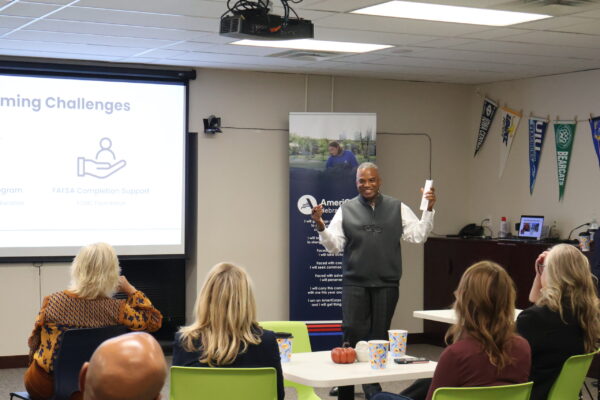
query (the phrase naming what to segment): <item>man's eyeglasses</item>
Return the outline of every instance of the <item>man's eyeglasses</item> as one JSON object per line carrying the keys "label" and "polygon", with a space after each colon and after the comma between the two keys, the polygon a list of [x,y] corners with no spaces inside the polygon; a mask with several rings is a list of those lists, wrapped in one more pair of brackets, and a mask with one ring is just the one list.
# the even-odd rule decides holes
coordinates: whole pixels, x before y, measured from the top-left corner
{"label": "man's eyeglasses", "polygon": [[383,228],[377,225],[363,225],[363,229],[368,232],[381,233]]}

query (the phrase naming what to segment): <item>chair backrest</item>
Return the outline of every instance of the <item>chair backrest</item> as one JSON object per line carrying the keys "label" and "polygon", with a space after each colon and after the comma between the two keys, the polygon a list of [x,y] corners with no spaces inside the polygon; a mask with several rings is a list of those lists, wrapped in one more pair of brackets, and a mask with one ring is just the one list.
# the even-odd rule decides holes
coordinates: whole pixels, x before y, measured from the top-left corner
{"label": "chair backrest", "polygon": [[[311,352],[312,350],[306,324],[300,321],[263,321],[258,323],[265,329],[271,330],[275,332],[285,332],[293,334],[292,345],[292,353],[296,353]],[[321,400],[315,393],[314,388],[286,380],[284,380],[284,387],[290,387],[295,388],[298,400]]]}
{"label": "chair backrest", "polygon": [[546,400],[575,400],[579,399],[579,394],[593,358],[600,350],[596,351],[591,353],[580,355],[576,355],[569,358],[564,363],[560,373],[553,385]]}
{"label": "chair backrest", "polygon": [[519,384],[498,386],[476,387],[443,387],[435,390],[432,400],[529,400],[533,382]]}
{"label": "chair backrest", "polygon": [[213,400],[277,400],[277,383],[276,372],[274,368],[219,368],[197,367],[181,367],[173,366],[170,371],[170,400],[198,400],[202,399]]}
{"label": "chair backrest", "polygon": [[105,340],[123,334],[129,330],[124,326],[118,325],[109,327],[97,328],[71,329],[64,332],[54,365],[54,400],[68,400],[73,392],[79,391],[79,373],[83,363],[89,360],[97,347]]}
{"label": "chair backrest", "polygon": [[307,326],[303,321],[263,321],[258,323],[265,329],[271,330],[275,332],[287,332],[293,334],[292,345],[292,353],[312,352]]}

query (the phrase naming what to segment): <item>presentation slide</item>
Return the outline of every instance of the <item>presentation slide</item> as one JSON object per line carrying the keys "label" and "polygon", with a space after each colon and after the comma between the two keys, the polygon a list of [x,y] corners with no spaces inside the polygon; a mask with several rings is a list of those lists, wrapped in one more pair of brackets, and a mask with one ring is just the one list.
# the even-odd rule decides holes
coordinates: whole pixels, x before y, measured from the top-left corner
{"label": "presentation slide", "polygon": [[0,257],[74,256],[81,246],[100,241],[107,242],[115,247],[119,255],[184,254],[186,84],[0,75],[0,205]]}

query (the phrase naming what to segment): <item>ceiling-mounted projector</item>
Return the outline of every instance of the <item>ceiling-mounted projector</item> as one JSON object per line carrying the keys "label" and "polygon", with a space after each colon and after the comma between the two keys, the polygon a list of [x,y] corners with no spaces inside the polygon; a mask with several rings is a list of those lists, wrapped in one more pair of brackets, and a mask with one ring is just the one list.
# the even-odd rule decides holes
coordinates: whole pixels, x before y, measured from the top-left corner
{"label": "ceiling-mounted projector", "polygon": [[[289,0],[281,0],[284,7],[284,16],[272,15],[268,6],[269,1],[254,1],[239,0],[221,17],[220,30],[220,35],[241,39],[268,40],[284,40],[314,38],[314,28],[311,21],[299,18],[295,11],[287,4]],[[290,18],[290,12],[294,13],[296,18]]]}

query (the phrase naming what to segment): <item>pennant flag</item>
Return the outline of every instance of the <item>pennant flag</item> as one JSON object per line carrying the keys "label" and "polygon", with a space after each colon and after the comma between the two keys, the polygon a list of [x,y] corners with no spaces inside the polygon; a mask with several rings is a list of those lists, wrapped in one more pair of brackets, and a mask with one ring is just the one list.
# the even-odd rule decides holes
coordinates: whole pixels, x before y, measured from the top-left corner
{"label": "pennant flag", "polygon": [[594,146],[599,162],[599,167],[600,165],[600,117],[594,117],[589,120],[591,128],[591,132]]}
{"label": "pennant flag", "polygon": [[576,121],[557,121],[554,125],[556,146],[557,168],[559,191],[559,201],[562,200],[566,184],[570,159],[576,128]]}
{"label": "pennant flag", "polygon": [[534,117],[529,117],[529,154],[530,176],[530,194],[534,193],[533,192],[538,170],[543,145],[548,124],[548,120]]}
{"label": "pennant flag", "polygon": [[490,127],[498,107],[496,103],[489,99],[485,98],[484,101],[480,124],[476,145],[474,157],[476,155],[483,144],[487,136]]}
{"label": "pennant flag", "polygon": [[506,107],[501,107],[503,117],[502,115],[501,135],[502,139],[500,161],[499,178],[501,178],[505,167],[514,137],[517,131],[518,125],[522,116],[521,113],[510,109]]}

